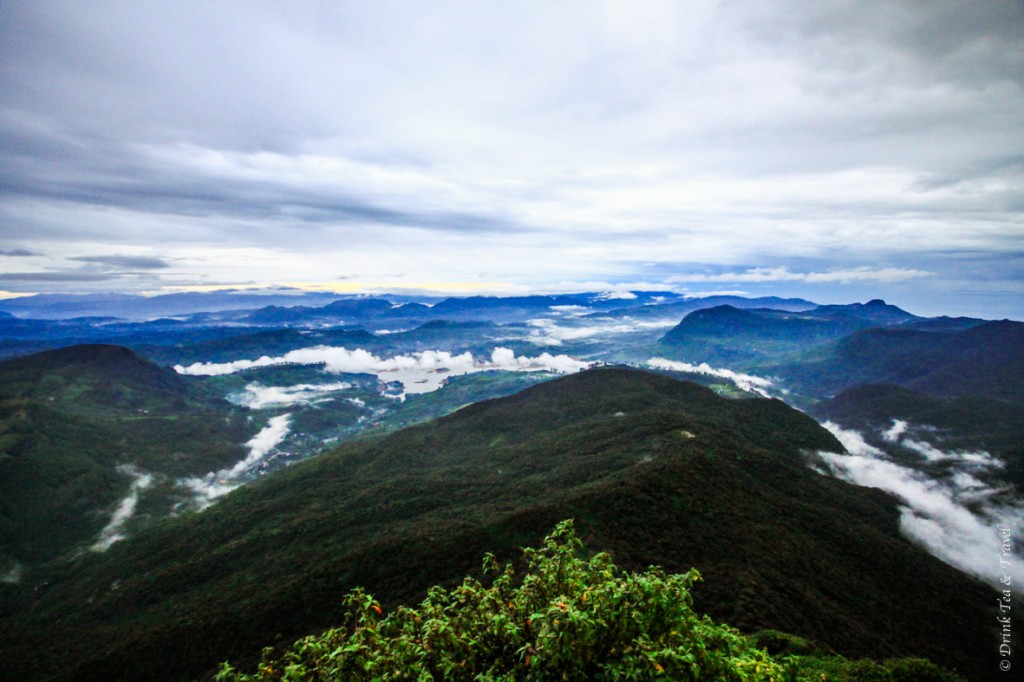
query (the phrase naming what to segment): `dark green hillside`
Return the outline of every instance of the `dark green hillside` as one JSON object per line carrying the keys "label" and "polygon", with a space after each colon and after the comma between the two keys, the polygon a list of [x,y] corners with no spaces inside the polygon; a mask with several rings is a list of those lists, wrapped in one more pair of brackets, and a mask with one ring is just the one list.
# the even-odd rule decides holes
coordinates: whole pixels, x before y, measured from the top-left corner
{"label": "dark green hillside", "polygon": [[1017,403],[1024,403],[1024,323],[1001,320],[953,332],[930,332],[907,329],[872,329],[859,332],[840,340],[812,361],[778,368],[778,372],[803,393],[827,396],[858,384],[875,383],[891,383],[938,397],[982,396]]}
{"label": "dark green hillside", "polygon": [[768,309],[742,309],[729,305],[697,310],[689,314],[661,339],[658,350],[669,358],[737,367],[762,365],[840,338],[861,329],[903,324],[918,318],[898,308],[877,300],[862,304],[819,306],[815,309],[798,312]]}
{"label": "dark green hillside", "polygon": [[69,347],[0,362],[0,394],[35,400],[63,413],[82,418],[117,436],[117,442],[127,461],[149,470],[177,476],[208,472],[245,457],[243,445],[259,426],[247,423],[244,417],[222,398],[214,397],[196,380],[180,376],[170,368],[160,367],[132,351],[120,346],[94,344]]}
{"label": "dark green hillside", "polygon": [[121,414],[153,409],[165,410],[186,408],[189,390],[187,382],[172,370],[159,367],[129,349],[119,346],[94,344],[76,346],[44,352],[0,362],[0,393],[52,403],[57,409],[92,416],[98,411],[110,414]]}
{"label": "dark green hillside", "polygon": [[46,579],[18,586],[29,608],[4,620],[0,633],[0,654],[14,678],[95,679],[184,679],[210,671],[219,660],[253,657],[266,642],[282,643],[340,621],[343,593],[362,585],[391,607],[418,599],[432,583],[448,584],[477,569],[483,552],[494,551],[500,559],[516,556],[517,547],[536,544],[560,519],[574,517],[583,540],[594,550],[607,550],[628,570],[657,564],[674,573],[698,567],[706,579],[694,596],[699,610],[748,630],[773,627],[811,637],[852,656],[924,655],[982,678],[994,641],[991,590],[943,564],[899,536],[897,504],[887,496],[814,473],[807,465],[807,451],[840,448],[834,438],[808,417],[775,400],[727,400],[700,386],[632,370],[602,368],[539,384],[510,397],[477,403],[441,419],[378,439],[352,443],[239,490],[201,514],[169,520],[113,547],[107,554],[52,565]]}
{"label": "dark green hillside", "polygon": [[[0,560],[30,567],[92,544],[129,488],[131,477],[117,470],[120,465],[134,465],[147,472],[172,477],[203,474],[240,460],[247,454],[244,445],[259,425],[248,423],[226,400],[210,398],[196,383],[155,365],[127,348],[107,345],[87,345],[49,351],[0,363],[0,492]],[[164,488],[159,504],[165,514],[173,503]],[[149,503],[157,503],[151,490]]]}
{"label": "dark green hillside", "polygon": [[30,400],[0,398],[0,570],[6,562],[15,561],[21,564],[32,564],[51,559],[72,546],[92,542],[110,518],[105,512],[128,490],[128,479],[114,470],[117,464],[128,458],[112,434],[99,427],[60,413]]}

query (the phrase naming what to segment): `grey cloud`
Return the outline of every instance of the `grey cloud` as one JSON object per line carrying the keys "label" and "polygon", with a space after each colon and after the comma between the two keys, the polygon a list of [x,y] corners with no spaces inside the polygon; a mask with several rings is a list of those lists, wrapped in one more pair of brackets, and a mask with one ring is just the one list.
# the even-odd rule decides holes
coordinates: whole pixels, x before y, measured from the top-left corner
{"label": "grey cloud", "polygon": [[119,278],[120,274],[112,273],[102,273],[93,271],[72,270],[66,271],[31,272],[27,273],[6,273],[0,274],[0,283],[5,281],[22,282],[101,282]]}
{"label": "grey cloud", "polygon": [[[12,198],[78,203],[93,206],[109,206],[147,213],[249,220],[284,220],[308,225],[361,223],[420,228],[456,232],[527,232],[536,229],[492,214],[437,207],[391,207],[350,195],[342,188],[316,188],[267,179],[244,179],[220,176],[161,163],[129,145],[101,140],[84,140],[65,149],[64,162],[59,164],[25,155],[0,154],[6,169],[0,171],[0,193]],[[31,147],[45,149],[48,143],[44,142]],[[393,202],[407,201],[396,197]]]}
{"label": "grey cloud", "polygon": [[140,269],[144,270],[155,269],[162,269],[170,267],[165,261],[157,257],[137,256],[112,255],[108,256],[97,256],[75,257],[70,260],[123,269]]}
{"label": "grey cloud", "polygon": [[38,256],[42,254],[24,249],[14,249],[10,250],[0,250],[0,256],[15,257],[27,257]]}

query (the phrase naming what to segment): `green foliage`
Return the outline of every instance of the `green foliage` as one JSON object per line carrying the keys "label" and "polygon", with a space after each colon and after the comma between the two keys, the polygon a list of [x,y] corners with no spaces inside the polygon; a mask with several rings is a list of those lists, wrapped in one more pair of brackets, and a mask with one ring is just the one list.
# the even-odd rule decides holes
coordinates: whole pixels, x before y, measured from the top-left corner
{"label": "green foliage", "polygon": [[575,535],[571,521],[562,521],[539,549],[524,549],[528,570],[520,581],[510,563],[499,571],[493,555],[485,557],[484,568],[494,578],[488,586],[471,577],[450,591],[435,585],[418,608],[399,607],[384,618],[380,603],[361,589],[351,591],[345,601],[348,614],[346,625],[299,641],[280,658],[267,649],[258,670],[251,675],[238,672],[226,663],[217,677],[218,682],[288,680],[641,680],[659,676],[677,680],[715,679],[743,681],[792,679],[795,671],[751,645],[739,632],[694,613],[689,589],[700,577],[696,570],[671,575],[655,567],[639,573],[619,571],[606,552],[582,559],[582,543]]}

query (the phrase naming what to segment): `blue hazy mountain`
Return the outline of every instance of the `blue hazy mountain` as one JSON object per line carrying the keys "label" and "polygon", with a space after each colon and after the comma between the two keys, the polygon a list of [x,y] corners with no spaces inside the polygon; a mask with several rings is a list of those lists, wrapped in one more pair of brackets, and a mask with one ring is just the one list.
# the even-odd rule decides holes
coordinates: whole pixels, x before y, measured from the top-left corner
{"label": "blue hazy mountain", "polygon": [[662,319],[670,317],[682,318],[694,311],[728,305],[740,309],[755,308],[794,312],[806,311],[816,308],[818,304],[800,298],[759,297],[753,298],[737,296],[717,295],[704,297],[685,297],[681,300],[673,300],[648,302],[638,306],[621,307],[595,314],[604,317],[646,319],[653,318]]}

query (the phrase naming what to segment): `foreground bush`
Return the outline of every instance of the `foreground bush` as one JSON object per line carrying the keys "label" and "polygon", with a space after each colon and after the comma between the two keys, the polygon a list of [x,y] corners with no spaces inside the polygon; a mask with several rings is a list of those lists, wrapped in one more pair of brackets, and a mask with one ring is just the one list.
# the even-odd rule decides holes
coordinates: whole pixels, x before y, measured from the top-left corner
{"label": "foreground bush", "polygon": [[[642,573],[621,572],[604,552],[585,560],[570,521],[560,523],[539,549],[524,549],[528,571],[519,581],[510,565],[499,569],[491,555],[484,558],[485,573],[494,578],[488,587],[469,577],[452,591],[434,586],[417,609],[401,607],[385,616],[379,603],[360,589],[350,593],[346,600],[349,621],[342,627],[300,640],[277,659],[268,648],[256,673],[239,673],[226,663],[217,677],[218,682],[286,680],[644,680],[657,678],[673,680],[779,681],[803,679],[798,658],[778,661],[734,629],[693,613],[690,587],[701,578],[696,570],[671,576],[654,567]],[[845,675],[852,663],[835,658],[830,675],[813,663],[814,679],[859,679]],[[892,679],[880,664],[867,679]]]}

